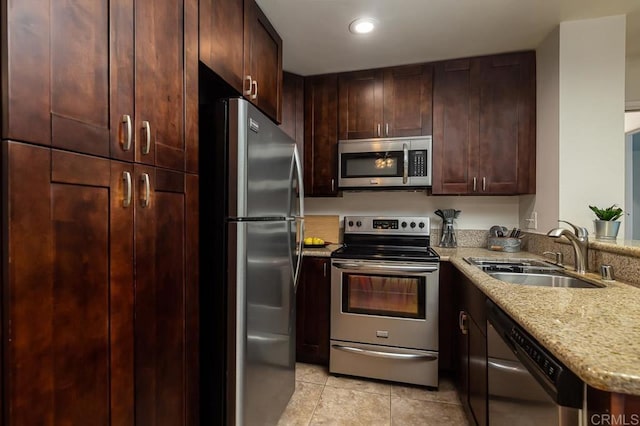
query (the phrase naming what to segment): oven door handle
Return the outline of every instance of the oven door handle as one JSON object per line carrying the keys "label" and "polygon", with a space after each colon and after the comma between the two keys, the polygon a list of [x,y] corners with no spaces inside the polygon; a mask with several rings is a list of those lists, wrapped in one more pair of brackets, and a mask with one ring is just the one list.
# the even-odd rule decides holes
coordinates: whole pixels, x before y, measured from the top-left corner
{"label": "oven door handle", "polygon": [[388,272],[409,272],[418,273],[435,272],[438,270],[438,266],[417,266],[405,265],[401,266],[393,265],[376,265],[368,264],[366,265],[354,263],[350,263],[334,262],[333,266],[339,269],[366,270],[380,270]]}
{"label": "oven door handle", "polygon": [[419,359],[429,361],[435,361],[439,358],[433,355],[419,354],[392,353],[388,352],[369,350],[354,347],[338,345],[332,345],[332,348],[346,352],[375,357],[393,359],[412,360]]}

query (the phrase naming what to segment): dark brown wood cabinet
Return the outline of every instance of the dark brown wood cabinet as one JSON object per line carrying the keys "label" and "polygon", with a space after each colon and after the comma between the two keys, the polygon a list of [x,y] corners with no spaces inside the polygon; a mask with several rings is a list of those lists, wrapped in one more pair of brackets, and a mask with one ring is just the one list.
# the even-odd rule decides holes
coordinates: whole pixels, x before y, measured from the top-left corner
{"label": "dark brown wood cabinet", "polygon": [[517,53],[448,61],[435,64],[434,78],[433,125],[433,194],[522,194],[535,192],[535,52]]}
{"label": "dark brown wood cabinet", "polygon": [[339,139],[363,139],[381,137],[401,137],[430,135],[432,130],[431,118],[432,114],[432,67],[428,64],[423,64],[353,72],[340,74],[339,81]]}
{"label": "dark brown wood cabinet", "polygon": [[282,40],[257,4],[254,0],[244,0],[245,11],[244,20],[244,68],[245,82],[244,91],[245,97],[277,122],[281,122],[282,106]]}
{"label": "dark brown wood cabinet", "polygon": [[302,159],[304,151],[304,77],[284,71],[283,76],[283,88],[282,119],[279,127],[295,140]]}
{"label": "dark brown wood cabinet", "polygon": [[200,30],[199,56],[201,61],[217,74],[239,93],[243,93],[244,29],[244,0],[200,0],[199,18]]}
{"label": "dark brown wood cabinet", "polygon": [[338,126],[338,104],[337,100],[338,88],[338,79],[337,74],[327,74],[305,78],[304,99],[304,179],[306,196],[336,196],[338,192],[338,156],[337,152],[338,138],[337,132]]}
{"label": "dark brown wood cabinet", "polygon": [[173,0],[160,3],[146,0],[135,0],[59,2],[48,0],[26,0],[12,3],[7,9],[6,44],[2,69],[8,90],[4,94],[2,138],[34,143],[77,152],[127,161],[136,161],[173,169],[197,171],[197,154],[186,152],[195,149],[194,129],[185,127],[185,111],[188,101],[197,104],[197,97],[187,99],[186,92],[197,93],[197,63],[187,68],[184,61],[192,58],[192,49],[185,48],[194,38],[191,19],[197,19],[197,0]]}
{"label": "dark brown wood cabinet", "polygon": [[304,257],[302,271],[296,294],[296,360],[299,362],[328,365],[329,361],[330,319],[330,281],[331,259],[326,257]]}
{"label": "dark brown wood cabinet", "polygon": [[199,27],[199,60],[212,70],[236,91],[279,124],[282,118],[283,75],[282,66],[282,39],[254,0],[200,0]]}
{"label": "dark brown wood cabinet", "polygon": [[198,250],[197,176],[11,141],[2,141],[4,203],[9,207],[2,212],[7,249],[2,258],[3,279],[2,321],[4,386],[2,416],[5,425],[40,424],[83,424],[90,418],[92,424],[197,424],[198,402],[197,322]]}
{"label": "dark brown wood cabinet", "polygon": [[456,271],[454,275],[454,282],[458,299],[457,356],[457,362],[458,388],[461,400],[469,417],[474,420],[477,425],[483,426],[488,424],[487,356],[485,295],[461,273]]}

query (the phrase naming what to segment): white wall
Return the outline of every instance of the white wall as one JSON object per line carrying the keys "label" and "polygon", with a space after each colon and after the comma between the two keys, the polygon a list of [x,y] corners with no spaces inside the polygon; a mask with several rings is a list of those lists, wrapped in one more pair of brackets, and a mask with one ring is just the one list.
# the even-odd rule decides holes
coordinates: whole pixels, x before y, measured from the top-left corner
{"label": "white wall", "polygon": [[339,214],[341,218],[347,215],[410,215],[430,216],[433,226],[439,226],[442,220],[433,213],[438,209],[453,208],[462,211],[455,225],[460,229],[488,229],[494,225],[501,225],[511,228],[518,226],[519,201],[517,196],[502,196],[484,197],[462,196],[426,196],[424,192],[416,192],[369,191],[365,192],[344,192],[343,197],[329,198],[305,198],[305,214]]}
{"label": "white wall", "polygon": [[559,217],[592,229],[593,214],[588,208],[589,203],[604,207],[616,203],[624,209],[625,192],[623,183],[625,179],[624,144],[625,55],[625,34],[626,16],[620,15],[609,17],[576,21],[568,21],[560,23],[559,112],[559,156],[560,160],[559,187]]}
{"label": "white wall", "polygon": [[640,109],[640,56],[635,56],[631,57],[627,57],[626,70],[626,77],[625,98],[627,103],[634,105],[634,109]]}
{"label": "white wall", "polygon": [[[633,112],[629,112],[625,113],[625,124],[624,129],[625,133],[634,132],[640,129],[640,111],[635,111]],[[640,73],[638,77],[640,80]]]}
{"label": "white wall", "polygon": [[536,50],[537,121],[536,126],[537,141],[536,152],[536,196],[521,196],[520,217],[521,226],[525,229],[528,224],[524,219],[530,217],[533,212],[537,212],[538,220],[536,232],[543,233],[558,225],[559,213],[559,102],[559,63],[560,47],[559,28],[555,28],[545,39]]}

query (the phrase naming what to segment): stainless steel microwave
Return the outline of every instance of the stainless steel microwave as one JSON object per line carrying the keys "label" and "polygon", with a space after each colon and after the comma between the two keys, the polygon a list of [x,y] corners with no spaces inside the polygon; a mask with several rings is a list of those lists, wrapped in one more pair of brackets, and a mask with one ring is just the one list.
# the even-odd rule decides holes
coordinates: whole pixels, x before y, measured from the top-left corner
{"label": "stainless steel microwave", "polygon": [[421,136],[418,137],[358,140],[342,140],[338,142],[338,181],[340,189],[385,188],[425,188],[432,185],[432,136]]}

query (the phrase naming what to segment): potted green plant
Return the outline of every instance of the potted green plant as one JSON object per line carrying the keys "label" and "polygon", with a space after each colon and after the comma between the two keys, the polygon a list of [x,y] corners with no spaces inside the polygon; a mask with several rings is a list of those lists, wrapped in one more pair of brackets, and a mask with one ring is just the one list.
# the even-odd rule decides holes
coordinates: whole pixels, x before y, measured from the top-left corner
{"label": "potted green plant", "polygon": [[589,207],[595,214],[597,218],[594,222],[595,234],[596,239],[609,240],[616,240],[619,229],[620,223],[618,220],[623,214],[623,210],[614,203],[612,206],[602,209],[595,206],[589,205]]}

